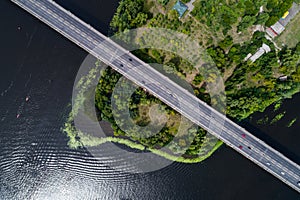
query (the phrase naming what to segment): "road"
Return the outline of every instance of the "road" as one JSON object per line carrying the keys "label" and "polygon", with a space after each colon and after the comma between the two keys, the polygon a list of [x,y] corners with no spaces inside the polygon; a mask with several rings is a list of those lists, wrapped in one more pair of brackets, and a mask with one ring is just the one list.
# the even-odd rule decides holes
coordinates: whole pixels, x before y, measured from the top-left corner
{"label": "road", "polygon": [[[111,67],[136,84],[146,89],[152,94],[190,120],[196,124],[203,128],[235,150],[300,193],[300,166],[283,155],[261,140],[257,138],[243,128],[239,126],[222,114],[215,110],[186,90],[175,83],[167,77],[163,75],[105,36],[54,2],[49,0],[10,0],[12,1],[66,37],[85,50]],[[122,55],[116,57],[113,55]]]}

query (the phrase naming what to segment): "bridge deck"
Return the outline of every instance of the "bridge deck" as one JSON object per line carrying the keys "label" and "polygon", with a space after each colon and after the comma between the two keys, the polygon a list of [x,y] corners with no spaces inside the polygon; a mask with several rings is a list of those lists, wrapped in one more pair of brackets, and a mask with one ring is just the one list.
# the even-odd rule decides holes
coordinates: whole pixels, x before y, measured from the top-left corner
{"label": "bridge deck", "polygon": [[[151,67],[111,40],[51,0],[10,0],[12,1],[57,31],[94,56],[112,67],[124,76],[138,85],[145,88],[155,96],[189,119],[196,124],[205,129],[234,149],[300,193],[300,166],[295,163],[253,135],[224,116],[172,81],[168,78],[158,72]],[[241,149],[240,146],[247,147]],[[122,55],[117,57],[113,55]]]}

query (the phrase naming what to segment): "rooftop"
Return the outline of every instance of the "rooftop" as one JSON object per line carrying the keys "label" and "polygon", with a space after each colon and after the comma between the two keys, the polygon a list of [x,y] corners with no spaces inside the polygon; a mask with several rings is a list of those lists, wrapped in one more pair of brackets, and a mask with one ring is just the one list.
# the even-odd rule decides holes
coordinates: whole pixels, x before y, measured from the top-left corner
{"label": "rooftop", "polygon": [[271,51],[271,48],[269,46],[264,43],[263,42],[262,49],[267,53]]}
{"label": "rooftop", "polygon": [[278,34],[271,28],[268,28],[267,27],[266,32],[271,38],[275,38]]}
{"label": "rooftop", "polygon": [[259,58],[265,53],[264,49],[260,48],[254,55],[250,57],[250,59],[253,63],[254,62]]}
{"label": "rooftop", "polygon": [[185,4],[178,0],[174,6],[173,9],[177,11],[179,15],[180,19],[181,18],[188,8]]}
{"label": "rooftop", "polygon": [[283,32],[285,28],[284,27],[281,23],[277,22],[275,24],[270,27],[278,34],[278,35]]}
{"label": "rooftop", "polygon": [[267,45],[264,43],[263,43],[262,47],[260,47],[258,51],[252,56],[249,58],[252,62],[254,62],[259,58],[265,53],[267,53],[271,51],[271,48]]}

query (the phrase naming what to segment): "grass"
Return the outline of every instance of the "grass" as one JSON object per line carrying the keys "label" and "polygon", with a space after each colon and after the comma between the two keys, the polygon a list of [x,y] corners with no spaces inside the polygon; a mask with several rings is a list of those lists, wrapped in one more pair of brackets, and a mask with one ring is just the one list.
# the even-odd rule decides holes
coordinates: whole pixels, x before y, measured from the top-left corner
{"label": "grass", "polygon": [[196,163],[201,162],[211,156],[223,143],[223,142],[219,140],[211,151],[206,154],[206,155],[194,158],[186,158],[175,156],[159,150],[155,149],[147,149],[149,150],[157,155],[161,156],[169,160],[170,160],[183,163]]}
{"label": "grass", "polygon": [[279,45],[284,44],[291,48],[295,47],[295,46],[299,41],[300,43],[300,25],[299,27],[300,21],[300,11],[293,20],[287,25],[286,29],[276,40],[276,41]]}
{"label": "grass", "polygon": [[[142,144],[133,141],[129,139],[116,137],[95,137],[87,133],[84,133],[80,130],[75,127],[73,122],[74,118],[83,107],[85,100],[85,93],[91,84],[92,80],[96,78],[96,74],[98,71],[98,67],[96,62],[96,67],[90,70],[89,73],[82,77],[77,83],[76,87],[79,91],[74,101],[73,105],[72,110],[66,120],[66,122],[62,130],[69,138],[68,144],[70,148],[89,147],[93,147],[101,145],[108,142],[116,143],[128,146],[130,148],[142,151],[146,150],[170,160],[185,163],[195,163],[200,162],[204,160],[210,156],[222,145],[222,141],[218,141],[211,151],[202,156],[200,156],[193,158],[185,158],[180,155],[177,156],[154,148],[147,148]],[[145,106],[140,108],[140,113],[145,117],[157,117],[161,116],[161,113],[158,113],[158,110],[154,108],[149,112],[151,108]],[[167,120],[167,125],[174,127],[174,130],[178,128],[179,124],[177,124],[180,120],[180,116],[170,114],[168,122]],[[186,133],[183,131],[183,136]]]}
{"label": "grass", "polygon": [[108,142],[111,142],[125,145],[133,149],[141,150],[141,151],[145,150],[145,147],[141,144],[139,144],[130,140],[121,138],[113,137],[104,137],[106,138],[100,137],[94,137],[80,132],[78,135],[80,138],[81,143],[82,141],[83,146],[88,147],[90,146],[91,147],[97,146]]}
{"label": "grass", "polygon": [[88,134],[82,133],[81,131],[78,131],[76,136],[80,137],[80,142],[75,139],[69,141],[69,146],[72,148],[78,148],[79,146],[92,147],[98,146],[108,142],[116,143],[128,146],[130,148],[142,151],[147,150],[166,159],[173,161],[184,163],[197,163],[202,161],[206,159],[212,155],[223,143],[222,141],[218,140],[214,147],[208,153],[203,156],[201,156],[194,158],[185,158],[181,156],[176,156],[160,150],[153,148],[148,148],[143,145],[130,140],[129,139],[113,137],[95,137]]}
{"label": "grass", "polygon": [[[212,32],[212,31],[207,25],[200,22],[192,16],[186,14],[189,12],[185,12],[184,16],[180,19],[183,22],[187,22],[191,21],[191,37],[196,39],[202,43],[204,47],[208,47],[212,44],[218,44],[216,43],[220,41],[225,38],[224,37],[220,31],[216,32]],[[165,15],[170,11],[174,8],[173,7],[177,1],[178,0],[169,0],[169,2],[164,6],[160,5],[158,2],[150,0],[147,0],[145,4],[144,10],[150,11],[153,15],[154,16],[158,14],[159,13],[161,13]],[[208,41],[213,40],[210,42]]]}
{"label": "grass", "polygon": [[[128,139],[113,137],[108,137],[102,138],[94,137],[76,130],[72,125],[72,116],[66,124],[64,130],[68,135],[70,139],[69,146],[75,148],[79,146],[97,146],[109,142],[117,143],[125,145],[133,149],[144,150],[148,150],[167,159],[178,162],[189,163],[195,163],[203,161],[210,156],[222,145],[223,141],[218,141],[211,151],[204,155],[193,158],[185,158],[181,156],[177,156],[154,148],[148,148],[141,144]],[[191,36],[194,38],[199,40],[204,47],[207,47],[218,42],[224,38],[222,31],[214,32],[213,33],[207,25],[197,21],[194,17],[184,16],[181,20],[185,22],[192,21],[191,25]],[[149,10],[154,15],[160,12],[164,14],[171,10],[176,0],[170,0],[168,4],[165,6],[158,5],[158,3],[153,1],[147,0],[144,9]],[[233,36],[235,43],[240,43],[251,38],[252,33],[250,28],[246,31],[240,34],[236,33],[236,27],[231,29],[229,34]],[[298,34],[298,39],[300,39],[299,27],[297,25],[297,21],[299,25],[300,16],[298,15],[288,28],[292,30],[286,30],[285,35],[288,31],[293,32]],[[177,115],[173,116],[169,116],[169,120],[166,125],[177,129],[179,120]],[[76,114],[81,104],[84,102],[85,98],[84,91],[80,91],[78,101],[75,105],[76,108],[73,114]],[[148,116],[150,107],[140,106],[139,111],[140,116],[145,120]],[[89,78],[80,80],[78,87],[85,89],[90,82]],[[234,72],[235,66],[226,71],[226,75],[225,78],[227,78]],[[274,122],[280,120],[284,116],[283,112],[273,119]],[[95,72],[93,70],[89,75],[90,79],[95,76]],[[157,112],[152,112],[154,118],[159,116]],[[255,86],[256,81],[252,81]],[[262,80],[259,77],[258,80]]]}

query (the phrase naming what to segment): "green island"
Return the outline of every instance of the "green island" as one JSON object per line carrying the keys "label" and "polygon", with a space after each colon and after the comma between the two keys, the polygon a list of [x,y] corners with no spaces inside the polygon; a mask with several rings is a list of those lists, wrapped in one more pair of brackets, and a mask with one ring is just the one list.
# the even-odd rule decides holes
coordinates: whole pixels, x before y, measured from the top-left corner
{"label": "green island", "polygon": [[[222,75],[226,89],[226,115],[237,122],[247,118],[255,112],[263,112],[267,107],[274,105],[277,110],[283,100],[291,97],[300,91],[300,71],[299,64],[300,54],[299,31],[292,31],[299,29],[300,17],[300,12],[289,22],[284,32],[274,39],[267,35],[266,30],[282,18],[293,5],[299,5],[300,1],[286,0],[217,0],[213,1],[195,0],[187,8],[184,3],[191,3],[189,0],[182,1],[180,5],[184,7],[186,12],[182,13],[175,9],[176,0],[121,0],[111,23],[112,33],[120,33],[127,30],[142,27],[165,28],[183,33],[198,41],[211,57]],[[204,160],[222,145],[221,141],[215,142],[203,128],[192,126],[178,132],[182,116],[140,87],[132,95],[128,105],[131,117],[135,124],[143,127],[156,120],[158,125],[164,125],[160,132],[154,135],[150,134],[143,138],[134,128],[125,132],[118,126],[122,121],[115,121],[111,106],[111,99],[115,85],[122,76],[111,68],[106,68],[102,73],[99,83],[96,89],[95,106],[99,112],[98,119],[110,122],[113,132],[111,136],[104,138],[98,138],[76,130],[72,122],[78,108],[73,109],[65,125],[64,130],[70,138],[69,145],[74,148],[81,146],[94,146],[109,142],[119,143],[141,151],[150,151],[173,161],[188,163],[195,163]],[[206,103],[211,104],[211,98],[206,88],[206,81],[200,72],[184,59],[175,54],[158,49],[142,49],[132,52],[147,63],[160,63],[165,74],[175,74],[179,79],[183,79],[192,86],[194,94]],[[121,117],[126,105],[122,102],[117,102],[118,110],[117,115]],[[88,95],[88,91],[83,91],[78,98],[78,102],[84,104],[84,95]],[[94,76],[93,71],[79,83],[87,84],[88,80]],[[285,114],[281,113],[272,120],[272,124],[281,119]],[[260,51],[264,52],[258,56]]]}
{"label": "green island", "polygon": [[294,126],[293,125],[297,120],[297,118],[295,118],[291,120],[287,126],[288,127]]}
{"label": "green island", "polygon": [[280,120],[284,117],[286,112],[283,112],[278,114],[271,120],[270,124],[274,124]]}

